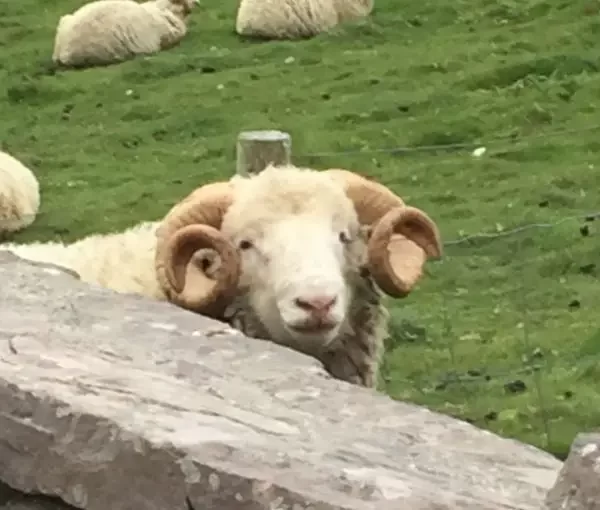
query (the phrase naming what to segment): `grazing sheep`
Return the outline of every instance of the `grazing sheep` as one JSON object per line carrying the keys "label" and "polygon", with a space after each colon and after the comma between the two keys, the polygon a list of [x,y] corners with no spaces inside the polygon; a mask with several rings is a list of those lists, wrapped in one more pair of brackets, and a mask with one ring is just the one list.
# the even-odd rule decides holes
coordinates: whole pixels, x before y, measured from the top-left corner
{"label": "grazing sheep", "polygon": [[32,224],[37,215],[40,203],[39,184],[33,172],[12,156],[0,151],[0,233],[13,232],[20,230]]}
{"label": "grazing sheep", "polygon": [[293,39],[313,37],[334,27],[343,22],[366,17],[370,14],[373,8],[374,0],[241,0],[237,13],[236,30],[239,35],[269,39]]}
{"label": "grazing sheep", "polygon": [[54,41],[53,62],[62,66],[78,68],[113,64],[133,58],[138,55],[150,55],[170,48],[180,43],[187,32],[186,21],[194,5],[199,0],[153,0],[142,3],[138,3],[133,0],[97,0],[83,6],[73,13],[62,16],[59,21]]}
{"label": "grazing sheep", "polygon": [[[369,387],[375,387],[380,356],[387,331],[387,312],[382,301],[382,292],[398,298],[409,294],[421,276],[427,256],[441,256],[442,246],[438,230],[434,222],[422,211],[405,205],[401,199],[384,186],[345,170],[315,171],[288,167],[269,167],[256,176],[207,185],[196,190],[167,214],[157,232],[156,268],[159,281],[170,301],[188,309],[226,321],[250,336],[269,339],[319,359],[334,377]],[[218,254],[218,263],[210,266],[210,274],[198,263],[197,250],[211,248]]]}
{"label": "grazing sheep", "polygon": [[137,293],[161,300],[168,300],[181,307],[225,321],[250,336],[271,340],[319,359],[335,378],[374,388],[387,327],[388,314],[382,302],[383,293],[399,298],[409,294],[421,276],[427,256],[440,256],[442,248],[437,226],[421,210],[405,205],[401,199],[384,186],[345,170],[316,171],[288,166],[267,168],[260,174],[202,186],[172,208],[161,222],[146,222],[118,234],[90,236],[68,246],[57,243],[0,246],[26,259],[59,265],[75,271],[85,281],[98,284],[119,292]]}

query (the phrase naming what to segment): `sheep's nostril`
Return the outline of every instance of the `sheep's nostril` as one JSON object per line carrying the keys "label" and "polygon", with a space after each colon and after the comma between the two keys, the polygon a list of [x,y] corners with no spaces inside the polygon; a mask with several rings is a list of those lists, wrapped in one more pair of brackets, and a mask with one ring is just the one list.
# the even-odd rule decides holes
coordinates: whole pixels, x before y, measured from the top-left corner
{"label": "sheep's nostril", "polygon": [[300,297],[294,300],[295,304],[300,308],[311,313],[322,314],[326,313],[334,306],[337,301],[337,296],[324,296],[316,296],[308,298]]}

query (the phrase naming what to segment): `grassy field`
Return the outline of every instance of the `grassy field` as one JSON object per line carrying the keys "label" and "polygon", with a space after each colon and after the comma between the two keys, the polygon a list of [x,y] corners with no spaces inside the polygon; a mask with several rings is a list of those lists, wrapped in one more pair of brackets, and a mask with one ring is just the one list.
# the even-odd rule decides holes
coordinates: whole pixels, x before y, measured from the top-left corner
{"label": "grassy field", "polygon": [[[564,456],[576,432],[596,428],[600,422],[600,321],[598,312],[600,255],[597,222],[565,218],[599,210],[600,120],[599,0],[463,0],[442,4],[437,1],[378,0],[373,18],[308,41],[261,43],[242,41],[233,34],[236,1],[207,2],[193,18],[188,38],[174,51],[108,68],[55,73],[49,64],[57,18],[80,4],[80,0],[23,0],[0,4],[0,139],[4,148],[35,169],[42,186],[43,206],[35,225],[13,238],[20,241],[76,238],[93,232],[120,229],[144,219],[156,219],[196,185],[233,174],[235,136],[243,129],[281,129],[292,133],[295,163],[319,168],[346,167],[376,177],[436,218],[448,243],[477,232],[500,233],[531,223],[562,223],[551,228],[531,228],[516,234],[447,245],[446,259],[429,265],[429,275],[409,298],[392,304],[395,326],[383,373],[387,392],[395,398],[417,402]],[[473,158],[470,152],[480,145],[489,149],[482,158]]]}

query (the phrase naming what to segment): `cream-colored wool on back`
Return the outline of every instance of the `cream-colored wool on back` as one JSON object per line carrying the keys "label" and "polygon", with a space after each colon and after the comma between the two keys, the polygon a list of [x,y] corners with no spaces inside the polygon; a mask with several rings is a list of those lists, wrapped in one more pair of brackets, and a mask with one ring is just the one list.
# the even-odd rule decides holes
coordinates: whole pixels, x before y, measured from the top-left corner
{"label": "cream-colored wool on back", "polygon": [[54,264],[71,270],[78,274],[82,281],[108,288],[117,292],[139,294],[161,300],[165,299],[155,276],[154,263],[156,240],[156,230],[159,226],[159,222],[143,222],[121,232],[102,234],[93,234],[70,244],[57,242],[22,244],[0,244],[0,251],[10,251],[16,255],[27,260]]}
{"label": "cream-colored wool on back", "polygon": [[293,39],[313,37],[334,27],[340,23],[368,16],[373,8],[374,0],[241,0],[238,10],[236,24],[236,30],[239,35],[271,39]]}
{"label": "cream-colored wool on back", "polygon": [[36,219],[40,203],[39,183],[33,172],[12,156],[0,151],[0,233],[18,231],[30,225]]}
{"label": "cream-colored wool on back", "polygon": [[156,0],[139,4],[133,0],[98,0],[85,5],[73,13],[60,17],[54,42],[53,61],[57,64],[70,67],[84,67],[113,64],[133,58],[138,55],[147,55],[157,53],[177,45],[187,33],[186,18],[196,0]]}

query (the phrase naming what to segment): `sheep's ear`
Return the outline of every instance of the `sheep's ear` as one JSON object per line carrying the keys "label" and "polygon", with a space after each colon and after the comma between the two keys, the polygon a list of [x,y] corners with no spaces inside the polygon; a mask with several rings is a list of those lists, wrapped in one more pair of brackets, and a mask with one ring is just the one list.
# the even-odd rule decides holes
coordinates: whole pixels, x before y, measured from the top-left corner
{"label": "sheep's ear", "polygon": [[422,276],[428,257],[425,251],[413,241],[401,234],[393,234],[388,245],[388,256],[398,281],[403,284],[392,292],[387,289],[382,289],[389,295],[395,297],[403,297],[409,294],[413,289]]}

